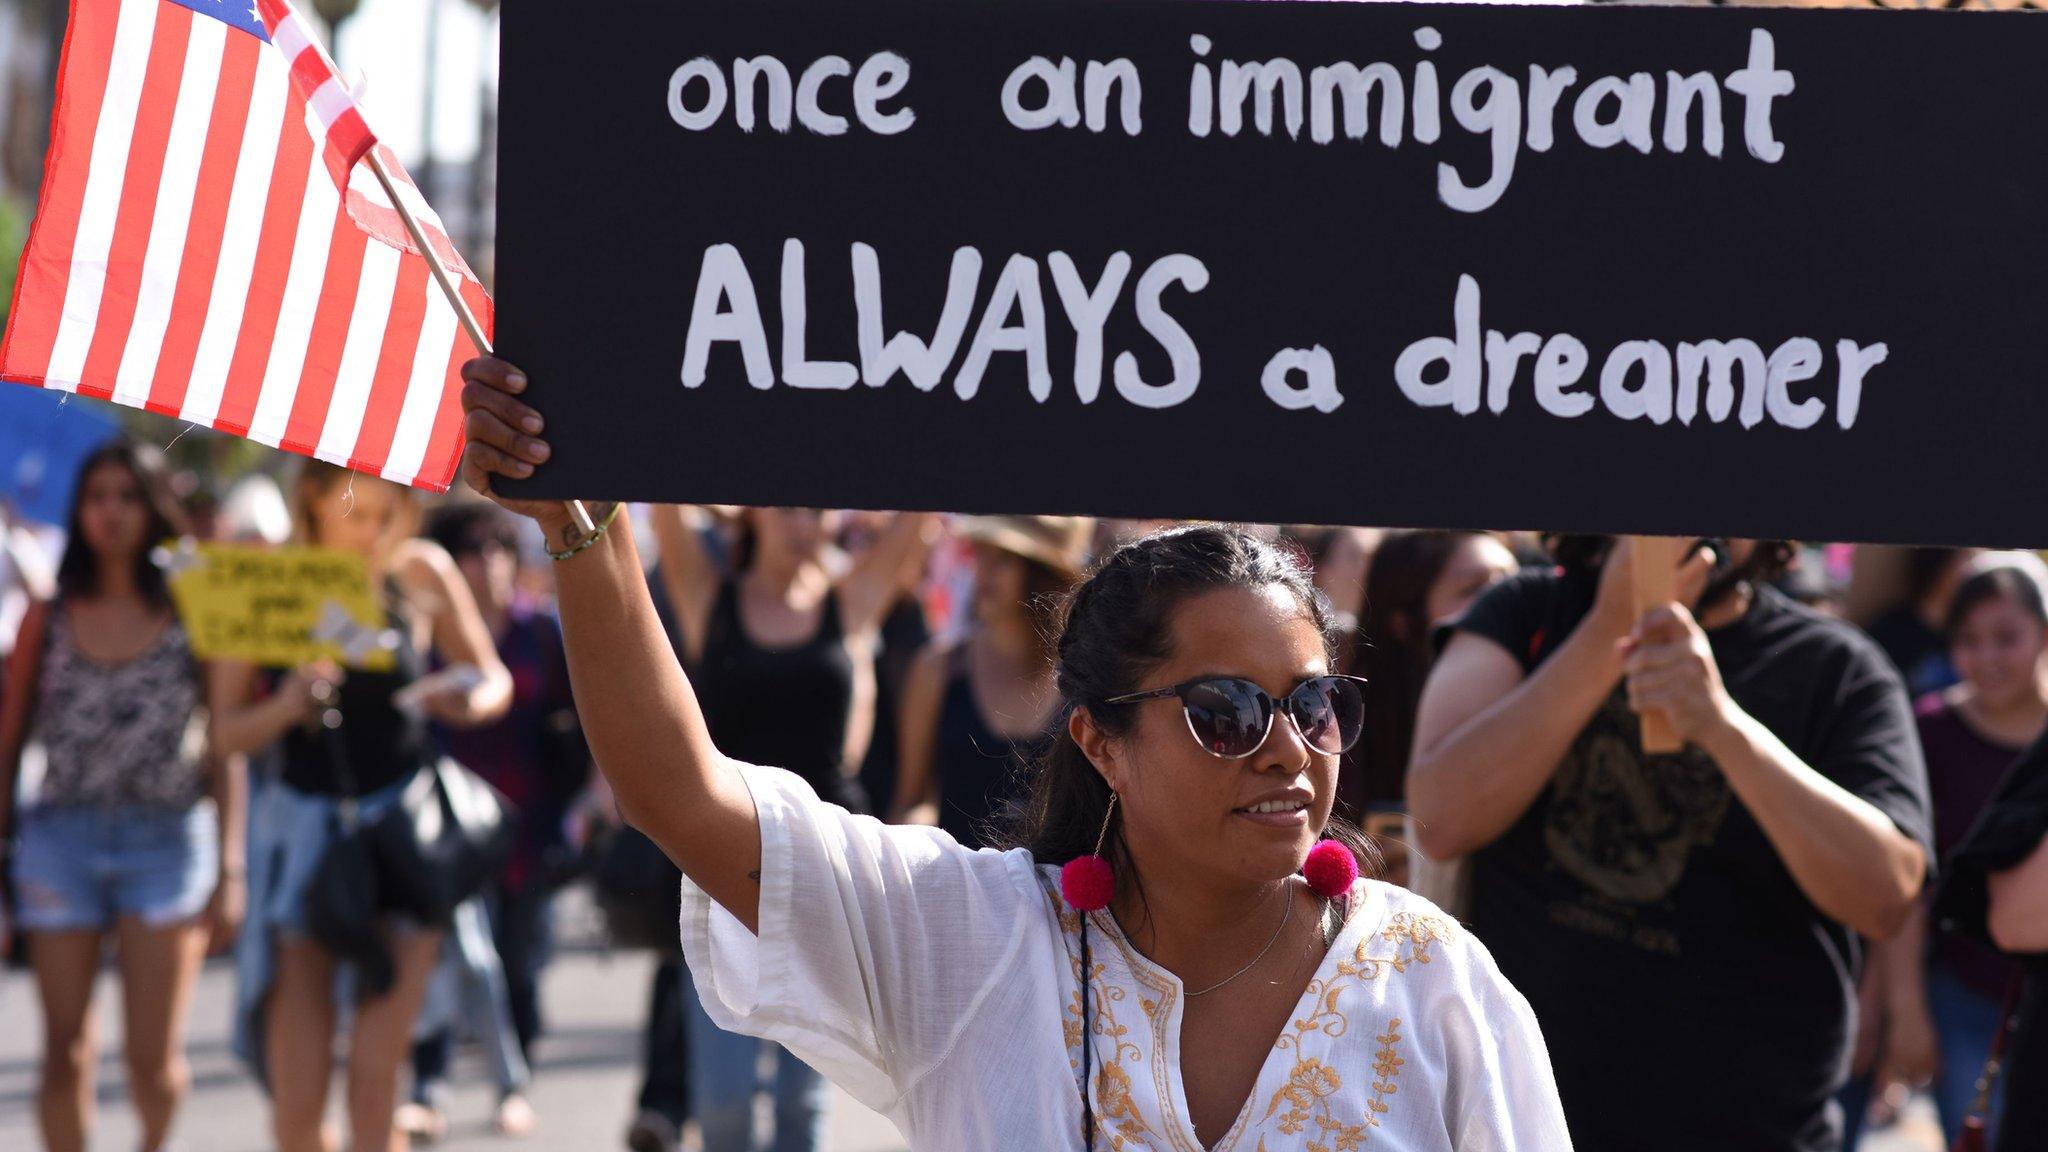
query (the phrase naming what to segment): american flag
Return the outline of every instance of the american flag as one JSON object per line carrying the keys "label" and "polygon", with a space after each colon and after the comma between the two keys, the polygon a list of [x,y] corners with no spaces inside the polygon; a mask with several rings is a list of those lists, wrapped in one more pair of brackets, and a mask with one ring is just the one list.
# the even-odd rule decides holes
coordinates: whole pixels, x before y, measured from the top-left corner
{"label": "american flag", "polygon": [[0,351],[0,377],[143,408],[419,487],[446,490],[461,451],[458,366],[476,352],[367,162],[375,154],[487,331],[491,302],[389,149],[378,143],[334,66],[287,0],[72,0],[45,177]]}

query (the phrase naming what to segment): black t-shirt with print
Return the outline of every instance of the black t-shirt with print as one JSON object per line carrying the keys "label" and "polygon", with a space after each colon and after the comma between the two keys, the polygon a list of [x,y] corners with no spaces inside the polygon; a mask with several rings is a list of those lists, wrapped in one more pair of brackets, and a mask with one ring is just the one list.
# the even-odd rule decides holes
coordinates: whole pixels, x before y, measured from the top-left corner
{"label": "black t-shirt with print", "polygon": [[[1671,757],[1642,757],[1638,723],[1619,687],[1572,744],[1544,791],[1502,839],[1472,855],[1472,926],[1539,1015],[1578,1152],[1831,1152],[1840,1145],[1841,1116],[1830,1099],[1847,1074],[1861,948],[1854,932],[1822,915],[1803,895],[1761,829],[1711,760],[1695,748]],[[1863,635],[1763,586],[1744,617],[1708,635],[1730,697],[1819,773],[1878,808],[1924,845],[1930,836],[1926,778],[1908,700],[1896,671]],[[1499,642],[1530,671],[1565,639],[1592,606],[1595,582],[1537,570],[1516,576],[1488,591],[1453,627]]]}

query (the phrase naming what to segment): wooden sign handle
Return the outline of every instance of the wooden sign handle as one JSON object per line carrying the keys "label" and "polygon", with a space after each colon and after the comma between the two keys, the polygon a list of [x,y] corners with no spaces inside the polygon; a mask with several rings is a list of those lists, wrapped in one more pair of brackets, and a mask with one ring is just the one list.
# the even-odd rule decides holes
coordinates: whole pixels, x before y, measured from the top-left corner
{"label": "wooden sign handle", "polygon": [[[1630,538],[1633,551],[1633,584],[1635,616],[1639,620],[1650,611],[1675,601],[1675,579],[1686,541],[1680,538],[1636,536]],[[1670,755],[1682,751],[1683,743],[1662,711],[1650,711],[1639,714],[1642,752],[1651,755]]]}

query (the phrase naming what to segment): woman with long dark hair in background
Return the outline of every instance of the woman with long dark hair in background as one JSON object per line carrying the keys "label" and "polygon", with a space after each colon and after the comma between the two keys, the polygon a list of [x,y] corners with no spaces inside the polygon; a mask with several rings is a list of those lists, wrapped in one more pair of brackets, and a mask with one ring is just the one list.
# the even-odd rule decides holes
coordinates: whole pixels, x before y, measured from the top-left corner
{"label": "woman with long dark hair in background", "polygon": [[[785,766],[819,794],[854,812],[867,807],[856,774],[873,726],[876,692],[874,652],[881,620],[897,599],[905,568],[922,563],[934,517],[905,515],[890,521],[856,557],[837,549],[838,514],[810,509],[747,509],[742,512],[730,571],[722,570],[680,507],[668,506],[652,510],[661,557],[660,573],[687,664],[693,669],[709,730],[741,760]],[[748,1152],[768,1145],[755,1137],[753,1105],[760,1040],[717,1028],[685,988],[692,1110],[707,1152]],[[775,1152],[806,1152],[821,1146],[824,1121],[824,1081],[812,1067],[778,1047],[773,1097]]]}
{"label": "woman with long dark hair in background", "polygon": [[1368,568],[1354,669],[1369,681],[1365,693],[1368,722],[1359,746],[1346,758],[1341,795],[1361,813],[1383,803],[1398,803],[1405,793],[1403,778],[1412,742],[1415,709],[1434,657],[1431,630],[1463,612],[1482,592],[1518,569],[1514,554],[1491,532],[1417,530],[1387,533]]}
{"label": "woman with long dark hair in background", "polygon": [[[79,472],[55,599],[29,608],[9,669],[0,717],[0,830],[16,815],[12,875],[19,906],[0,912],[28,935],[46,1027],[39,1114],[45,1143],[54,1152],[83,1150],[91,1123],[97,1044],[90,1003],[105,941],[115,940],[123,983],[124,1053],[145,1152],[163,1148],[191,1077],[182,1052],[186,1017],[207,945],[224,948],[238,928],[243,906],[243,765],[239,759],[206,755],[201,674],[151,551],[183,530],[159,453],[123,439],[92,452]],[[25,748],[31,740],[43,749],[44,769],[20,813],[10,813]]]}
{"label": "woman with long dark hair in background", "polygon": [[1340,812],[1373,832],[1388,853],[1387,879],[1406,884],[1408,857],[1401,815],[1405,807],[1405,776],[1413,736],[1416,710],[1434,658],[1433,627],[1462,613],[1482,592],[1518,568],[1513,552],[1494,534],[1470,531],[1416,530],[1391,532],[1383,536],[1367,570],[1362,615],[1354,638],[1352,670],[1365,678],[1366,725],[1359,743],[1343,760],[1339,786]]}
{"label": "woman with long dark hair in background", "polygon": [[[243,753],[279,743],[283,768],[254,817],[251,854],[251,922],[238,956],[238,1051],[262,1072],[272,1098],[274,1137],[282,1152],[326,1152],[337,1143],[323,1123],[339,1013],[334,994],[341,957],[313,938],[306,895],[339,830],[338,814],[352,809],[364,825],[397,803],[407,782],[439,757],[428,719],[452,726],[477,726],[503,716],[511,697],[511,681],[460,571],[443,548],[412,537],[417,518],[411,489],[307,459],[294,488],[295,543],[351,552],[363,559],[384,614],[381,644],[391,655],[389,671],[314,666],[279,675],[260,698],[257,668],[224,660],[212,668],[213,734],[217,747]],[[378,935],[387,964],[357,967],[357,996],[346,1069],[350,1146],[358,1152],[397,1152],[408,1144],[394,1122],[398,1075],[446,927],[386,912]],[[426,673],[430,656],[475,670],[466,682],[448,679],[409,708],[399,694]]]}
{"label": "woman with long dark hair in background", "polygon": [[[894,1122],[918,1152],[1005,1148],[1296,1146],[1307,1133],[1336,1146],[1423,1150],[1487,1147],[1562,1151],[1571,1147],[1537,1022],[1479,943],[1414,895],[1359,876],[1364,840],[1331,820],[1339,756],[1357,740],[1364,716],[1354,680],[1336,673],[1332,613],[1297,560],[1243,530],[1200,526],[1161,533],[1112,552],[1066,603],[1056,649],[1062,725],[1036,775],[1010,851],[969,851],[937,829],[882,825],[824,801],[795,774],[740,763],[716,743],[691,681],[672,658],[647,594],[629,525],[581,534],[558,504],[510,501],[557,542],[559,600],[584,729],[627,817],[665,848],[686,875],[683,941],[704,1006],[721,1025],[781,1041]],[[494,476],[530,476],[546,445],[513,431],[541,417],[516,399],[525,377],[501,361],[468,364],[466,482],[489,495]],[[795,706],[770,689],[758,707]]]}
{"label": "woman with long dark hair in background", "polygon": [[896,790],[896,820],[937,825],[966,847],[990,845],[996,824],[1022,792],[1025,768],[1044,747],[1057,713],[1049,613],[1082,571],[1094,525],[1085,518],[993,516],[967,519],[955,531],[973,547],[972,626],[966,633],[937,640],[920,653],[907,680],[899,733],[901,770]]}

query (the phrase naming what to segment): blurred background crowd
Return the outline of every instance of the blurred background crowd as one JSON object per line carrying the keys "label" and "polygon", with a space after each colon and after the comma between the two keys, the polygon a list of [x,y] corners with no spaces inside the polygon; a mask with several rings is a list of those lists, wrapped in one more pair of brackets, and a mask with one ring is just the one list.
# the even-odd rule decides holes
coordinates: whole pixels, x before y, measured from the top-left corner
{"label": "blurred background crowd", "polygon": [[[326,1085],[344,1078],[342,1106],[357,1133],[391,1128],[390,1148],[448,1133],[452,1076],[473,1068],[489,1079],[492,1131],[587,1147],[804,1150],[824,1146],[830,1093],[802,1063],[711,1026],[677,952],[676,871],[619,820],[579,738],[551,605],[549,562],[532,527],[462,496],[429,499],[156,417],[7,386],[0,393],[0,648],[8,670],[0,740],[1,810],[17,827],[7,919],[36,974],[0,985],[1,1031],[41,1033],[34,1125],[51,1149],[85,1148],[101,1107],[94,1070],[118,1046],[143,1149],[167,1147],[190,1084],[191,989],[210,951],[237,970],[235,1050],[270,1091],[278,1147],[333,1147]],[[799,772],[824,796],[887,821],[937,824],[968,844],[987,843],[1054,716],[1047,613],[1094,556],[1160,523],[690,507],[633,507],[651,587],[724,751]],[[1694,1095],[1765,1114],[1777,1104],[1753,1080],[1818,1018],[1817,1050],[1844,1053],[1839,1118],[1896,1148],[1947,1147],[1970,1113],[1997,1119],[2006,1086],[1980,1076],[2014,1001],[2018,955],[2047,951],[2048,901],[2016,921],[1993,907],[1956,918],[1933,909],[1931,892],[1902,930],[1881,941],[1813,934],[1840,978],[1805,989],[1822,1007],[1773,1006],[1708,1041],[1686,1029],[1682,1003],[1695,972],[1673,957],[1659,996],[1637,998],[1597,969],[1569,975],[1640,1026],[1647,1066]],[[1870,737],[1937,875],[2012,791],[2014,764],[2048,725],[2048,571],[2030,554],[1795,543],[1742,570],[1780,601],[1858,629],[1888,663],[1911,717]],[[1377,837],[1389,882],[1413,884],[1469,919],[1524,988],[1537,982],[1471,890],[1513,891],[1514,846],[1473,870],[1416,853],[1407,789],[1425,686],[1455,622],[1506,647],[1531,673],[1563,637],[1504,620],[1502,583],[1598,574],[1603,542],[1502,533],[1269,526],[1310,564],[1345,625],[1344,664],[1369,680],[1367,734],[1344,762],[1339,809]],[[373,775],[432,746],[482,774],[518,808],[519,843],[499,875],[440,932],[392,942],[392,1010],[345,1018],[330,956],[291,943],[292,871],[315,799],[367,790]],[[409,659],[389,676],[205,667],[192,660],[165,595],[155,546],[171,534],[266,545],[313,543],[361,552],[377,575]],[[312,0],[347,75],[364,68],[383,131],[487,283],[490,270],[496,4],[487,0]],[[608,1132],[549,1133],[532,1089],[565,1025],[545,1012],[565,902],[594,905],[611,947],[654,954],[648,986],[604,990],[645,1004],[640,1086]],[[63,20],[62,0],[0,0],[0,299],[6,299],[34,201]],[[118,1045],[93,1021],[93,988],[104,955],[126,985]],[[310,735],[335,699],[375,731],[337,753]],[[1736,887],[1767,905],[1789,881],[1771,857],[1735,860]],[[1614,870],[1653,870],[1665,840],[1592,844]],[[1567,1108],[1606,1108],[1656,1130],[1650,1100],[1590,1097],[1565,1083]],[[1673,916],[1743,923],[1739,906],[1685,910],[1669,885],[1645,903]],[[1617,788],[1594,796],[1638,825],[1662,803]],[[475,673],[402,700],[409,681],[458,665]],[[1815,945],[1756,936],[1754,965]],[[1570,1023],[1542,1017],[1561,1060],[1570,1058]],[[118,822],[59,819],[65,810],[126,813]],[[115,886],[86,859],[128,869]],[[1493,611],[1465,617],[1491,590]]]}
{"label": "blurred background crowd", "polygon": [[[659,954],[648,989],[642,1092],[619,1106],[630,1148],[676,1149],[688,1132],[708,1150],[824,1147],[827,1088],[800,1062],[712,1026],[676,952],[676,872],[651,844],[620,824],[579,736],[550,599],[549,562],[533,526],[465,495],[429,499],[369,478],[267,454],[245,459],[237,443],[193,431],[177,465],[160,448],[179,432],[63,406],[40,412],[39,443],[85,445],[5,498],[0,637],[11,679],[0,724],[17,829],[41,829],[34,863],[18,839],[10,913],[36,969],[46,1028],[38,1117],[52,1148],[80,1148],[95,1116],[92,975],[107,950],[127,983],[124,1059],[148,1148],[167,1138],[188,1076],[178,1044],[199,962],[241,935],[238,1049],[254,1071],[269,1067],[282,1147],[291,1097],[251,1010],[268,988],[272,1016],[304,995],[286,1065],[312,1068],[302,1120],[319,1142],[335,1025],[330,966],[250,942],[292,924],[279,903],[294,839],[307,836],[297,798],[335,793],[334,764],[306,753],[308,671],[225,670],[193,662],[162,591],[156,539],[175,534],[256,544],[314,543],[361,552],[389,592],[393,622],[419,638],[417,660],[393,674],[332,673],[352,720],[434,668],[455,664],[483,670],[391,719],[392,740],[428,739],[497,786],[519,811],[519,845],[498,876],[420,956],[397,948],[402,1011],[379,1049],[367,1013],[354,1020],[345,1107],[395,1115],[396,1130],[430,1141],[446,1132],[451,1050],[473,1043],[495,1091],[492,1129],[513,1138],[536,1130],[528,1083],[547,1063],[544,994],[559,892],[591,892],[612,946]],[[890,821],[938,824],[967,844],[999,843],[1001,813],[1055,721],[1048,614],[1094,556],[1163,522],[636,505],[631,511],[671,642],[693,675],[720,746],[739,758],[791,768],[836,802]],[[1914,698],[1914,729],[1886,735],[1910,769],[1924,755],[1935,853],[1952,853],[2048,718],[2048,570],[2034,554],[1804,544],[1770,550],[1770,596],[1862,628]],[[1563,574],[1587,537],[1291,526],[1262,528],[1310,562],[1344,625],[1346,667],[1369,678],[1367,735],[1344,761],[1338,809],[1376,836],[1389,882],[1412,884],[1469,917],[1469,898],[1414,849],[1405,793],[1420,699],[1446,637],[1489,592]],[[1919,913],[1901,936],[1838,954],[1862,973],[1846,1116],[1889,1126],[1918,1097],[1953,1131],[1970,1111],[2017,963],[1989,940]],[[67,889],[54,916],[21,890],[44,877],[60,851],[144,852],[150,884],[92,894]],[[37,822],[64,809],[172,814],[157,846],[103,842]],[[411,754],[379,737],[346,745],[353,771],[370,776]],[[213,750],[197,757],[176,751],[193,715],[212,709]],[[1746,1029],[1751,1059],[1784,1047],[1791,1018]],[[105,698],[147,695],[176,702],[168,711],[107,710]],[[484,646],[470,648],[450,619],[478,623]],[[246,785],[224,780],[223,758],[244,759]],[[774,1117],[755,1140],[757,1091]],[[6,1001],[9,1019],[27,1023],[19,996]],[[17,683],[40,663],[40,691]]]}

